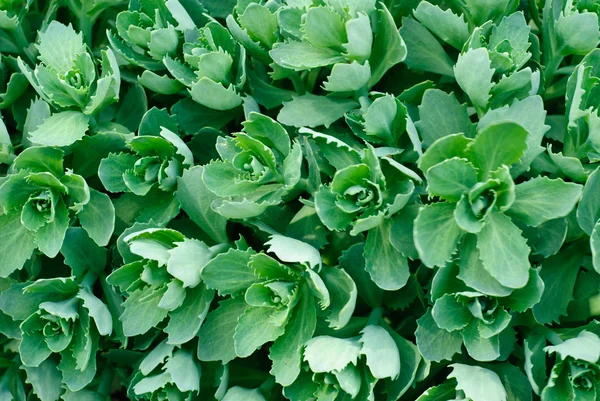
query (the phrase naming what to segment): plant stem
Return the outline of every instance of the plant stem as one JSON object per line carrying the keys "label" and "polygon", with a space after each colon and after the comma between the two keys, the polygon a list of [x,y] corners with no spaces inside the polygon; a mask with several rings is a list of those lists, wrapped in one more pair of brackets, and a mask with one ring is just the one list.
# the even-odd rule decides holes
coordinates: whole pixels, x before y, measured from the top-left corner
{"label": "plant stem", "polygon": [[554,54],[544,69],[544,75],[546,87],[548,87],[554,75],[561,63],[564,57]]}
{"label": "plant stem", "polygon": [[368,318],[367,325],[373,325],[378,324],[381,319],[383,315],[383,308],[381,307],[377,307],[373,309]]}
{"label": "plant stem", "polygon": [[98,278],[98,276],[94,271],[90,270],[88,270],[84,276],[81,282],[81,286],[91,289],[91,288]]}

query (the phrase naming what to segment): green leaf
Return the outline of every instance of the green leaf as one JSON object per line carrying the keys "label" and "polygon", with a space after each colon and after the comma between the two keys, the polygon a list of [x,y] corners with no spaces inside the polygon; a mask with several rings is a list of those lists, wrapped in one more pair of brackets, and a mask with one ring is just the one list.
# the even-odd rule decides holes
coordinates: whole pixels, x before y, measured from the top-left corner
{"label": "green leaf", "polygon": [[304,39],[316,48],[341,48],[343,43],[346,41],[344,29],[344,24],[341,16],[334,9],[323,7],[310,7],[304,16],[302,28],[304,32]]}
{"label": "green leaf", "polygon": [[67,230],[60,252],[65,257],[65,263],[71,268],[73,275],[82,277],[85,272],[89,270],[96,272],[102,272],[106,266],[107,256],[107,250],[97,245],[88,235],[85,230],[79,227],[70,227]]}
{"label": "green leaf", "polygon": [[125,153],[111,153],[105,158],[99,164],[98,175],[104,187],[108,191],[113,193],[126,192],[130,191],[124,180],[123,176],[127,170],[132,170],[137,160],[137,157],[131,154]]}
{"label": "green leaf", "polygon": [[439,327],[450,332],[462,329],[468,325],[473,317],[468,308],[457,300],[454,294],[446,294],[435,301],[432,311],[433,318],[438,326]]}
{"label": "green leaf", "polygon": [[456,383],[451,381],[447,381],[437,386],[434,386],[426,390],[416,401],[445,401],[451,399],[450,397],[454,397],[456,393]]}
{"label": "green leaf", "polygon": [[159,94],[167,95],[171,95],[175,94],[186,87],[180,82],[174,79],[169,78],[167,75],[159,75],[149,70],[144,70],[142,74],[138,78],[138,83],[148,89]]}
{"label": "green leaf", "polygon": [[328,127],[336,121],[344,116],[345,113],[358,106],[358,104],[355,100],[306,94],[299,96],[295,96],[292,101],[283,103],[283,107],[277,116],[277,120],[283,124],[295,127],[316,127],[322,125]]}
{"label": "green leaf", "polygon": [[200,241],[186,238],[183,242],[177,243],[175,248],[168,250],[170,256],[167,263],[167,271],[174,277],[178,279],[183,283],[183,287],[195,287],[201,282],[201,273],[202,269],[210,260],[214,253],[209,249],[207,245]]}
{"label": "green leaf", "polygon": [[379,379],[390,378],[393,380],[399,376],[401,367],[400,360],[400,354],[395,342],[388,332],[384,328],[374,325],[367,325],[361,332],[361,336],[359,340],[361,347],[360,353],[366,357],[366,362],[373,376]]}
{"label": "green leaf", "polygon": [[218,197],[207,189],[202,179],[203,171],[203,167],[196,166],[184,171],[183,175],[178,178],[178,188],[175,194],[183,209],[197,225],[211,237],[216,242],[227,242],[226,230],[227,220],[214,211],[211,207],[212,202]]}
{"label": "green leaf", "polygon": [[133,389],[134,393],[138,395],[154,392],[163,388],[171,381],[170,375],[165,372],[146,377],[136,383]]}
{"label": "green leaf", "polygon": [[533,314],[536,320],[541,324],[547,324],[558,321],[560,316],[566,314],[568,304],[573,298],[573,291],[578,272],[582,263],[582,259],[583,255],[576,249],[569,247],[558,254],[550,257],[543,262],[540,276],[544,283],[544,290],[540,302],[533,307]]}
{"label": "green leaf", "polygon": [[31,256],[36,246],[32,234],[21,224],[20,213],[15,212],[6,214],[0,216],[0,226],[4,228],[0,233],[0,277],[7,277],[15,271],[21,269],[25,263]]}
{"label": "green leaf", "polygon": [[399,32],[406,43],[407,53],[405,64],[411,69],[425,71],[450,77],[454,77],[453,64],[454,64],[443,48],[435,38],[426,28],[410,17],[404,19]]}
{"label": "green leaf", "polygon": [[194,360],[192,354],[185,350],[177,350],[174,354],[167,362],[165,365],[165,372],[171,376],[172,383],[182,392],[192,391],[197,392],[200,390],[200,369]]}
{"label": "green leaf", "polygon": [[34,131],[30,133],[30,138],[32,142],[42,145],[53,146],[68,146],[83,138],[88,128],[89,116],[77,111],[64,111],[53,114],[48,118]]}
{"label": "green leaf", "polygon": [[202,325],[207,314],[214,296],[214,291],[206,289],[204,285],[201,284],[193,288],[187,290],[184,302],[176,309],[169,314],[169,322],[164,332],[168,334],[168,343],[177,345],[185,343],[189,341],[195,336]]}
{"label": "green leaf", "polygon": [[452,202],[456,202],[461,198],[462,194],[470,190],[477,182],[477,171],[473,165],[465,159],[457,158],[452,158],[444,161],[430,168],[427,172],[427,176],[428,184],[427,189],[430,194]]}
{"label": "green leaf", "polygon": [[574,209],[576,204],[580,197],[582,190],[582,186],[578,184],[565,182],[560,179],[550,179],[547,177],[537,177],[515,186],[515,201],[506,214],[514,218],[518,219],[531,226],[538,226],[546,221],[566,216]]}
{"label": "green leaf", "polygon": [[460,332],[462,336],[465,347],[470,357],[478,361],[485,362],[494,361],[500,357],[500,347],[499,336],[495,336],[488,338],[484,338],[479,331],[479,325],[476,319],[474,320]]}
{"label": "green leaf", "polygon": [[203,361],[220,361],[227,363],[237,357],[234,345],[234,335],[238,320],[247,307],[243,297],[237,297],[220,301],[219,307],[208,314],[206,321],[200,328],[198,335],[199,339],[197,353],[199,359]]}
{"label": "green leaf", "polygon": [[311,339],[306,345],[304,352],[304,360],[307,361],[312,372],[317,373],[340,371],[349,364],[356,365],[362,348],[358,338],[343,339],[329,336],[318,336]]}
{"label": "green leaf", "polygon": [[282,67],[298,71],[311,69],[331,65],[339,62],[343,62],[345,59],[341,52],[336,50],[324,47],[317,47],[305,42],[292,41],[287,43],[277,43],[269,53],[275,63]]}
{"label": "green leaf", "polygon": [[410,275],[410,272],[407,258],[393,246],[390,240],[392,221],[388,219],[382,222],[379,226],[369,230],[364,250],[365,268],[369,274],[374,283],[384,290],[391,291],[397,290],[405,286]]}
{"label": "green leaf", "polygon": [[521,166],[518,172],[525,171],[537,156],[545,150],[541,144],[545,133],[549,130],[549,126],[545,124],[546,112],[544,108],[544,102],[540,96],[530,96],[521,100],[517,99],[509,106],[505,106],[488,111],[480,120],[478,124],[478,130],[482,131],[488,126],[503,121],[511,121],[519,125],[528,131],[527,141],[527,147],[520,159]]}
{"label": "green leaf", "polygon": [[524,365],[524,370],[535,393],[539,395],[542,389],[545,385],[547,381],[546,370],[546,358],[543,349],[546,344],[546,340],[543,335],[535,334],[524,339],[523,347],[525,360]]}
{"label": "green leaf", "polygon": [[[454,134],[462,133],[468,137],[473,137],[475,134],[475,126],[471,121],[468,114],[466,105],[461,105],[457,100],[453,93],[446,93],[437,89],[427,89],[424,94],[419,109],[420,120],[415,124],[423,140],[424,146],[430,146],[438,139]],[[425,173],[428,170],[422,169]]]}
{"label": "green leaf", "polygon": [[114,231],[115,219],[115,209],[109,196],[93,189],[90,189],[90,201],[85,205],[83,209],[78,215],[82,227],[88,234],[98,245],[103,246],[107,245]]}
{"label": "green leaf", "polygon": [[303,347],[312,337],[316,327],[317,319],[316,312],[317,308],[314,296],[310,293],[310,289],[306,285],[301,287],[298,294],[299,300],[286,326],[285,333],[276,340],[270,349],[269,358],[273,363],[270,372],[275,378],[276,382],[285,387],[293,383],[301,372],[302,351]]}
{"label": "green leaf", "polygon": [[442,137],[436,140],[419,160],[418,163],[419,168],[425,173],[433,166],[446,160],[454,157],[469,158],[470,154],[467,147],[474,141],[471,139],[466,137],[462,132],[458,134],[453,134]]}
{"label": "green leaf", "polygon": [[371,307],[376,307],[381,305],[383,292],[371,279],[369,274],[365,271],[364,248],[364,244],[359,243],[353,245],[342,253],[341,257],[339,259],[340,266],[351,276],[358,290],[359,296]]}
{"label": "green leaf", "polygon": [[38,310],[39,304],[45,301],[55,301],[63,299],[64,295],[57,291],[52,291],[52,293],[42,292],[38,292],[23,294],[24,288],[32,284],[32,282],[25,282],[23,283],[14,283],[8,288],[0,292],[0,310],[12,318],[17,321],[23,321]]}
{"label": "green leaf", "polygon": [[581,228],[589,235],[591,235],[593,228],[598,220],[600,220],[600,167],[592,173],[585,184],[579,205],[577,211],[577,220]]}
{"label": "green leaf", "polygon": [[123,323],[124,334],[128,337],[144,334],[161,322],[167,315],[168,311],[157,307],[167,288],[165,285],[157,289],[153,287],[149,287],[131,292],[123,304],[124,312],[119,318]]}
{"label": "green leaf", "polygon": [[426,1],[421,1],[413,13],[417,20],[442,40],[460,51],[470,36],[468,25],[465,21],[463,16],[459,16],[453,13],[451,9],[442,10],[441,8]]}
{"label": "green leaf", "polygon": [[40,43],[37,47],[40,53],[39,58],[41,62],[55,70],[57,74],[64,75],[72,66],[75,60],[78,55],[86,52],[86,48],[83,42],[82,33],[76,33],[70,24],[66,26],[57,21],[52,21],[44,32],[40,34]]}
{"label": "green leaf", "polygon": [[356,91],[365,86],[367,82],[371,77],[371,70],[367,61],[363,66],[354,60],[352,63],[348,64],[338,63],[333,66],[332,71],[327,80],[322,84],[325,90],[333,92],[349,92]]}
{"label": "green leaf", "polygon": [[284,333],[285,326],[275,324],[273,316],[275,312],[272,308],[264,307],[248,307],[238,320],[238,324],[235,330],[234,340],[236,355],[242,358],[250,356],[259,348],[267,342],[274,341]]}
{"label": "green leaf", "polygon": [[41,401],[55,401],[59,400],[62,391],[61,386],[62,380],[62,376],[55,363],[51,359],[47,359],[36,367],[23,366],[27,374],[27,382],[31,384],[34,392]]}
{"label": "green leaf", "polygon": [[499,376],[507,394],[507,401],[532,401],[532,388],[526,376],[522,372],[519,367],[517,367],[508,363],[499,364],[489,365],[488,368],[493,371]]}
{"label": "green leaf", "polygon": [[462,338],[459,332],[450,332],[439,328],[432,316],[431,310],[428,310],[421,318],[417,320],[418,327],[415,333],[417,347],[424,358],[430,361],[438,362],[444,360],[451,360],[454,355],[461,350]]}
{"label": "green leaf", "polygon": [[84,288],[79,291],[78,296],[83,302],[83,307],[87,310],[89,315],[94,321],[99,334],[103,336],[109,336],[112,332],[113,324],[111,315],[107,307],[103,302],[90,292],[89,288]]}
{"label": "green leaf", "polygon": [[418,370],[421,368],[428,369],[424,366],[429,365],[421,356],[417,347],[411,342],[403,338],[390,328],[385,328],[394,340],[399,351],[400,359],[400,374],[397,379],[386,383],[387,401],[395,400],[403,395],[410,387],[415,379],[418,380]]}
{"label": "green leaf", "polygon": [[581,13],[577,12],[570,15],[561,15],[556,22],[555,27],[558,48],[556,52],[564,56],[572,54],[585,55],[593,50],[600,42],[600,28],[596,13],[586,12]]}
{"label": "green leaf", "polygon": [[369,60],[371,67],[371,76],[366,87],[370,88],[377,84],[380,80],[390,68],[406,59],[408,51],[407,46],[402,38],[393,18],[385,4],[381,3],[380,7],[376,12],[373,29],[375,33],[372,50]]}
{"label": "green leaf", "polygon": [[41,331],[34,331],[31,333],[23,333],[21,341],[19,345],[19,351],[21,360],[25,366],[37,367],[50,356],[52,352],[49,348],[45,341],[45,337]]}
{"label": "green leaf", "polygon": [[563,360],[569,357],[578,360],[596,364],[600,358],[600,339],[596,334],[583,330],[577,337],[569,339],[560,344],[544,348],[545,351],[550,354],[557,353]]}
{"label": "green leaf", "polygon": [[59,252],[63,243],[69,223],[69,214],[64,204],[61,202],[55,206],[55,213],[53,221],[47,223],[38,230],[35,235],[35,241],[40,251],[49,257],[54,258]]}
{"label": "green leaf", "polygon": [[493,86],[492,78],[494,74],[494,69],[492,68],[488,51],[485,47],[474,49],[470,49],[466,52],[460,55],[454,67],[454,73],[456,80],[465,93],[468,95],[476,109],[481,110],[486,110],[490,97],[490,91]]}
{"label": "green leaf", "polygon": [[266,401],[265,397],[262,394],[258,389],[248,389],[237,386],[234,386],[229,389],[221,401]]}
{"label": "green leaf", "polygon": [[329,186],[321,186],[315,194],[315,208],[319,217],[325,226],[330,230],[335,231],[339,231],[344,229],[355,219],[353,214],[344,212],[337,204],[337,196],[334,194]]}
{"label": "green leaf", "polygon": [[28,169],[33,172],[48,172],[57,177],[61,177],[64,173],[63,160],[63,153],[60,149],[43,146],[33,146],[22,151],[14,160],[11,167],[16,171]]}
{"label": "green leaf", "polygon": [[412,260],[418,259],[418,252],[414,244],[413,234],[414,226],[414,221],[418,215],[419,205],[415,204],[406,206],[391,218],[392,222],[392,226],[390,229],[390,241],[393,247],[406,257],[410,258]]}
{"label": "green leaf", "polygon": [[487,217],[482,229],[477,235],[477,247],[480,253],[480,258],[484,267],[498,282],[504,286],[512,288],[521,288],[527,283],[529,276],[529,270],[530,264],[528,258],[530,253],[530,249],[521,234],[521,230],[507,217],[499,211],[493,210]]}
{"label": "green leaf", "polygon": [[273,253],[283,262],[304,264],[313,269],[319,270],[323,264],[318,250],[307,243],[288,237],[283,236],[278,234],[274,234],[265,245],[269,245],[268,252]]}
{"label": "green leaf", "polygon": [[502,297],[510,295],[514,289],[501,285],[484,267],[480,257],[479,251],[477,248],[477,240],[476,236],[472,234],[468,234],[464,238],[460,248],[460,259],[458,263],[460,271],[457,277],[461,280],[468,286],[479,292],[492,296],[498,297]]}
{"label": "green leaf", "polygon": [[507,401],[507,393],[500,379],[496,373],[490,370],[477,366],[472,366],[461,364],[453,364],[449,366],[454,370],[447,377],[455,378],[457,382],[456,389],[464,392],[465,396],[469,398],[473,401]]}
{"label": "green leaf", "polygon": [[600,273],[600,220],[594,227],[591,235],[590,242],[592,257],[593,266],[596,271]]}
{"label": "green leaf", "polygon": [[341,268],[337,268],[324,266],[320,273],[322,279],[329,292],[331,300],[331,312],[327,319],[329,326],[337,330],[341,329],[347,325],[351,318],[355,308],[358,293],[356,284],[348,273]]}
{"label": "green leaf", "polygon": [[215,257],[207,263],[202,271],[202,278],[208,288],[214,289],[218,291],[219,295],[237,294],[245,290],[252,284],[257,281],[257,277],[249,264],[251,257],[255,252],[250,249],[244,251],[231,248],[228,252],[220,254]]}
{"label": "green leaf", "polygon": [[489,177],[490,173],[503,165],[509,166],[519,160],[527,147],[527,139],[528,133],[524,128],[517,124],[510,122],[504,122],[506,123],[490,124],[480,131],[471,146],[472,154],[472,162],[479,170],[479,179],[483,180]]}
{"label": "green leaf", "polygon": [[190,92],[192,99],[201,105],[218,111],[225,111],[233,109],[241,105],[242,103],[242,98],[236,91],[233,85],[226,87],[220,83],[214,81],[207,77],[203,77],[193,83]]}
{"label": "green leaf", "polygon": [[429,267],[438,266],[443,266],[446,262],[450,260],[456,249],[457,244],[463,235],[463,232],[457,224],[454,217],[454,212],[455,204],[449,203],[435,203],[421,207],[414,224],[414,241],[420,257],[424,264]]}

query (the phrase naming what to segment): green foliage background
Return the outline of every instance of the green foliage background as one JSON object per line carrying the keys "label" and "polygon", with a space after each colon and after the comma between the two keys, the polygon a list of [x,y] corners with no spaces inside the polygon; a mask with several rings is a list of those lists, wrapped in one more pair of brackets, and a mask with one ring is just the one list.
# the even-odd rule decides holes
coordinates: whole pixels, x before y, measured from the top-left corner
{"label": "green foliage background", "polygon": [[596,0],[409,0],[4,0],[0,6],[0,400],[35,401],[167,400],[172,401],[349,401],[589,401],[600,400],[600,158],[600,2]]}

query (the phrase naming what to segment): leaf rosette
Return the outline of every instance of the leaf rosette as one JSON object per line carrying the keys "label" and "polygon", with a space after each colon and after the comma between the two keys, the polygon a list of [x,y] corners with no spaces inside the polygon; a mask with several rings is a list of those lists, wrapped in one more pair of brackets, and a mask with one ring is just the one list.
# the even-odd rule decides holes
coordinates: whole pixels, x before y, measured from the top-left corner
{"label": "leaf rosette", "polygon": [[416,401],[458,400],[473,401],[514,401],[531,400],[531,387],[526,377],[519,368],[507,363],[475,366],[458,363],[449,365],[452,371],[444,382],[425,391]]}
{"label": "leaf rosette", "polygon": [[[522,288],[514,290],[500,286],[481,266],[481,262],[470,259],[462,261],[460,266],[452,265],[441,268],[436,273],[432,282],[431,295],[433,306],[418,322],[418,328],[416,332],[417,344],[422,354],[426,359],[436,361],[450,358],[461,349],[463,343],[470,357],[479,361],[501,360],[511,351],[515,341],[512,323],[514,317],[529,310],[539,303],[544,290],[544,284],[537,270],[529,269],[527,284]],[[437,335],[447,338],[445,346],[441,347],[431,342],[432,338]],[[473,237],[467,237],[467,246],[474,247]],[[476,287],[479,291],[472,290]]]}
{"label": "leaf rosette", "polygon": [[[511,104],[515,99],[521,100],[538,92],[540,84],[540,69],[535,67],[535,62],[530,67],[528,63],[532,56],[529,50],[531,46],[529,33],[530,29],[522,13],[518,12],[505,17],[496,25],[489,21],[474,29],[471,36],[465,45],[465,49],[458,58],[453,68],[456,80],[465,93],[469,96],[473,105],[481,116],[487,109],[494,109],[507,104]],[[476,74],[474,68],[478,68]]]}
{"label": "leaf rosette", "polygon": [[44,33],[40,33],[38,63],[33,70],[19,57],[18,61],[19,67],[39,96],[57,111],[43,121],[30,135],[31,141],[42,145],[59,146],[68,146],[83,138],[100,111],[109,105],[119,100],[120,84],[120,73],[116,58],[110,49],[101,50],[101,73],[97,74],[97,68],[92,55],[83,42],[81,33],[77,33],[70,25],[66,26],[56,21],[52,21]]}
{"label": "leaf rosette", "polygon": [[[264,253],[257,253],[251,249],[233,249],[212,259],[202,271],[202,277],[208,288],[216,289],[221,296],[232,295],[231,299],[222,302],[218,308],[210,313],[199,334],[198,355],[201,360],[211,361],[216,360],[227,362],[235,357],[248,357],[267,342],[274,341],[269,356],[273,363],[271,371],[277,382],[285,386],[294,382],[300,373],[301,350],[303,345],[312,338],[318,319],[324,319],[330,327],[339,330],[348,323],[356,302],[357,290],[353,280],[342,268],[323,266],[319,251],[304,242],[279,235],[273,235],[267,244],[270,252],[274,253],[283,263]],[[221,332],[221,340],[210,339],[222,320],[237,315],[237,324],[227,327],[227,333]]]}
{"label": "leaf rosette", "polygon": [[122,236],[120,250],[126,264],[113,271],[107,278],[108,283],[119,288],[126,298],[122,305],[123,311],[120,317],[125,335],[129,337],[145,334],[169,317],[169,321],[164,330],[168,335],[169,344],[184,344],[195,336],[203,322],[214,296],[214,291],[207,289],[201,278],[201,271],[215,256],[226,249],[226,245],[217,245],[209,247],[201,241],[187,238],[175,230],[158,228],[151,228],[140,231],[135,231]]}
{"label": "leaf rosette", "polygon": [[566,115],[565,124],[566,132],[564,137],[562,150],[549,146],[549,154],[552,160],[561,172],[571,179],[577,182],[585,183],[588,177],[595,167],[595,163],[600,161],[600,98],[600,92],[598,83],[600,79],[600,49],[595,49],[585,56],[581,62],[575,67],[566,84]]}
{"label": "leaf rosette", "polygon": [[[128,394],[132,400],[160,401],[165,400],[195,400],[199,398],[201,374],[202,370],[200,363],[190,351],[184,348],[180,348],[170,344],[165,340],[152,349],[140,362],[129,383]],[[202,387],[203,393],[209,389]]]}
{"label": "leaf rosette", "polygon": [[302,371],[294,383],[284,389],[284,395],[292,401],[309,400],[342,400],[348,398],[355,400],[366,400],[375,398],[374,388],[380,380],[388,386],[399,378],[401,368],[400,349],[403,340],[397,336],[393,337],[385,328],[376,324],[368,324],[362,328],[352,329],[357,335],[352,337],[340,338],[330,335],[317,335],[305,344],[303,355],[304,362]]}
{"label": "leaf rosette", "polygon": [[[512,164],[518,162],[527,148],[528,131],[518,124],[511,122],[499,122],[485,126],[472,140],[463,134],[454,134],[443,137],[434,142],[420,159],[419,164],[427,179],[427,188],[430,198],[442,200],[422,207],[415,221],[414,230],[415,245],[424,264],[428,266],[442,266],[450,260],[460,243],[460,260],[473,260],[481,263],[486,272],[502,286],[515,289],[525,286],[529,278],[529,255],[531,251],[518,225],[522,226],[537,227],[548,221],[567,216],[574,208],[581,194],[582,185],[540,176],[515,184],[509,170]],[[444,236],[431,236],[432,232],[444,226]]]}
{"label": "leaf rosette", "polygon": [[154,188],[167,192],[173,192],[176,188],[177,178],[181,176],[184,169],[193,166],[193,154],[184,141],[176,134],[164,127],[160,127],[160,136],[150,135],[139,135],[128,141],[126,145],[132,153],[112,153],[102,160],[99,167],[98,175],[105,188],[111,193],[130,192],[140,196],[145,196]]}
{"label": "leaf rosette", "polygon": [[346,122],[357,136],[370,143],[377,144],[382,144],[396,148],[399,144],[400,136],[406,131],[407,121],[407,111],[405,106],[396,98],[392,95],[386,94],[376,98],[363,109],[359,109],[348,112],[345,117]]}
{"label": "leaf rosette", "polygon": [[175,56],[180,49],[183,42],[183,34],[175,28],[175,22],[164,1],[153,2],[149,1],[142,1],[133,3],[129,10],[120,12],[116,18],[116,33],[108,31],[107,36],[114,50],[131,64],[152,71],[158,71],[167,69],[162,62],[165,56]]}
{"label": "leaf rosette", "polygon": [[[356,2],[343,0],[316,3],[291,1],[281,2],[241,2],[234,9],[234,13],[227,18],[227,26],[232,34],[259,66],[248,73],[253,96],[258,103],[268,108],[284,105],[277,119],[284,124],[297,127],[329,125],[359,106],[359,101],[368,103],[368,92],[384,75],[390,68],[406,58],[406,48],[390,13],[383,3],[374,1]],[[288,80],[293,85],[297,93],[284,89]],[[315,115],[309,110],[320,110],[322,115]],[[332,94],[336,96],[322,96],[322,92]]]}
{"label": "leaf rosette", "polygon": [[301,182],[302,162],[303,158],[302,149],[298,141],[291,141],[288,133],[278,122],[266,116],[253,112],[243,124],[244,130],[228,138],[222,137],[217,138],[217,147],[221,160],[213,161],[204,166],[203,181],[209,191],[220,197],[212,203],[212,208],[224,217],[238,219],[254,217],[263,213],[268,207],[283,203],[288,195],[292,193]]}
{"label": "leaf rosette", "polygon": [[[413,180],[419,182],[420,178],[413,172],[390,157],[379,157],[375,149],[368,144],[361,152],[351,148],[348,156],[355,159],[356,163],[338,169],[333,176],[331,183],[323,186],[314,194],[316,211],[322,222],[331,230],[339,231],[351,226],[350,235],[357,235],[380,225],[384,219],[389,218],[398,212],[406,205],[413,193],[415,187]],[[321,134],[313,133],[313,138],[326,138]]]}
{"label": "leaf rosette", "polygon": [[555,355],[555,360],[547,382],[540,395],[542,401],[549,401],[561,397],[569,397],[573,399],[584,398],[594,399],[597,395],[597,391],[600,384],[600,338],[594,332],[583,330],[576,335],[569,336],[565,341],[543,348],[547,355]]}
{"label": "leaf rosette", "polygon": [[[2,269],[5,276],[22,267],[23,263],[31,256],[31,252],[36,248],[49,257],[55,257],[61,248],[72,217],[77,217],[82,227],[98,245],[105,246],[111,237],[114,226],[114,210],[108,196],[90,188],[84,178],[63,167],[63,152],[55,148],[41,146],[29,148],[20,153],[12,163],[10,173],[0,187],[0,205],[5,213],[1,218],[6,225],[18,224],[19,232],[22,236],[18,252],[12,253],[11,261]],[[99,208],[103,209],[104,224],[97,224],[95,211]]]}
{"label": "leaf rosette", "polygon": [[[107,306],[94,295],[90,287],[85,281],[80,284],[72,277],[67,278],[39,279],[35,282],[15,283],[0,294],[0,309],[14,320],[20,322],[21,341],[19,347],[21,360],[28,371],[28,375],[33,374],[35,369],[44,365],[44,369],[59,369],[62,373],[62,380],[71,391],[77,391],[83,388],[94,379],[96,372],[96,352],[99,346],[98,341],[101,336],[110,336],[113,329],[113,321]],[[60,354],[60,363],[56,364],[53,354]]]}
{"label": "leaf rosette", "polygon": [[205,26],[194,32],[183,46],[183,61],[166,56],[163,61],[173,77],[188,89],[192,99],[199,104],[213,110],[224,111],[238,108],[242,103],[243,88],[246,82],[246,50],[236,43],[227,29],[215,21],[210,21]]}

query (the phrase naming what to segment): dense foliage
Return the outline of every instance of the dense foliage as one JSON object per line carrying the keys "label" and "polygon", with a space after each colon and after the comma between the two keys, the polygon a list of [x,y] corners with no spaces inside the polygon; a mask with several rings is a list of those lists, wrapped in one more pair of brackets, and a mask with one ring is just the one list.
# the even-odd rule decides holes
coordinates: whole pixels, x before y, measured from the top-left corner
{"label": "dense foliage", "polygon": [[0,399],[4,401],[280,401],[600,401],[600,287],[600,0],[1,0],[0,7]]}

